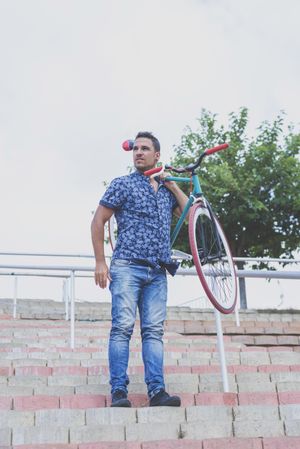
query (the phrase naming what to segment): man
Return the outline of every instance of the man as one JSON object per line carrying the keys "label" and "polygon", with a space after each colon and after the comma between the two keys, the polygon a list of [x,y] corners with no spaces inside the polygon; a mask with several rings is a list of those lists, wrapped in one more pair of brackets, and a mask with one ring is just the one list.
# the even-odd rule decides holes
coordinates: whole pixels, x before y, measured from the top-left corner
{"label": "man", "polygon": [[[180,214],[188,199],[175,182],[165,182],[164,177],[152,178],[145,176],[144,172],[155,167],[160,157],[160,143],[150,132],[139,132],[135,139],[133,150],[133,161],[136,171],[129,175],[114,179],[101,199],[91,225],[92,239],[96,261],[95,274],[95,283],[105,289],[109,280],[112,299],[112,324],[109,343],[109,361],[112,407],[130,407],[131,404],[127,397],[127,388],[129,381],[127,373],[129,354],[129,344],[135,322],[137,306],[139,310],[142,342],[142,353],[145,371],[145,379],[151,406],[180,406],[181,401],[178,396],[170,396],[165,390],[163,370],[163,327],[166,316],[167,290],[166,269],[174,276],[178,265],[171,260],[170,243],[170,230],[172,213]],[[104,226],[113,213],[116,217],[118,228],[118,236],[109,270],[105,260],[104,249]]]}

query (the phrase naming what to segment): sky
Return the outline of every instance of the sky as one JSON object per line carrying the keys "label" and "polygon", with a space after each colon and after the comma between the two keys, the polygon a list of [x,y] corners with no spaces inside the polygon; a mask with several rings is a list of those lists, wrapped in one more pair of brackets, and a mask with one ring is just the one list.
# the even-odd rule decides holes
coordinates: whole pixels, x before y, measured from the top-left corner
{"label": "sky", "polygon": [[187,125],[194,128],[203,107],[217,114],[220,122],[226,125],[229,113],[245,105],[250,110],[249,136],[255,135],[256,129],[263,120],[274,120],[282,109],[286,112],[288,121],[299,124],[300,37],[299,32],[300,2],[295,0],[32,0],[0,0],[0,143],[1,251],[65,253],[93,253],[90,238],[90,220],[104,189],[103,182],[127,173],[132,156],[121,149],[121,143],[141,130],[151,130],[161,141],[163,162],[168,162]]}

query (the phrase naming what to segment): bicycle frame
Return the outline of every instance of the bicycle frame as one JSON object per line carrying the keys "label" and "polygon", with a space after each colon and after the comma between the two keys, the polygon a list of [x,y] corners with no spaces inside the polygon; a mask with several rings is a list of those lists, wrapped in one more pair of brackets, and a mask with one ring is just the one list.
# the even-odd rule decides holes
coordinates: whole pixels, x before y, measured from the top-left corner
{"label": "bicycle frame", "polygon": [[194,203],[196,199],[203,196],[203,192],[201,186],[198,176],[194,173],[192,173],[191,177],[187,178],[188,177],[175,177],[171,176],[165,178],[165,181],[173,181],[185,183],[192,183],[193,189],[189,196],[189,199],[180,217],[179,218],[174,230],[173,231],[171,237],[171,248],[174,244],[182,226],[187,215],[189,210]]}

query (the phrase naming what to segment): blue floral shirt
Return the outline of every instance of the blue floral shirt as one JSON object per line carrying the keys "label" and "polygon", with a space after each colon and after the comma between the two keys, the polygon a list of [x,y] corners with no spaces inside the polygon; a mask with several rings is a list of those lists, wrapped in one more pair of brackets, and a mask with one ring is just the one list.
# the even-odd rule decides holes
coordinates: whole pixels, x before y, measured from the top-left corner
{"label": "blue floral shirt", "polygon": [[178,206],[176,199],[172,192],[168,189],[159,180],[159,186],[156,193],[150,183],[150,178],[137,171],[132,174],[116,178],[111,183],[100,201],[101,205],[114,209],[114,213],[117,221],[118,231],[116,246],[113,253],[113,259],[117,258],[143,262],[153,267],[163,266],[173,275],[175,274],[178,264],[171,260],[170,237],[171,222],[173,210]]}

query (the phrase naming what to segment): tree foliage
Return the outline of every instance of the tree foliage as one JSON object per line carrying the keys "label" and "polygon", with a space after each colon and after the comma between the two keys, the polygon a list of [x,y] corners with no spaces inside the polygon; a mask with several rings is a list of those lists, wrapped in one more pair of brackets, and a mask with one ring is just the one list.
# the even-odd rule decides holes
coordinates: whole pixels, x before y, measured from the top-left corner
{"label": "tree foliage", "polygon": [[[226,150],[205,158],[200,169],[200,180],[205,195],[209,200],[224,229],[231,246],[233,255],[241,257],[293,257],[293,253],[300,247],[300,190],[299,186],[300,172],[299,152],[300,148],[300,134],[296,133],[293,126],[289,126],[286,132],[284,113],[279,114],[272,123],[265,121],[259,126],[256,138],[247,138],[248,109],[243,107],[236,113],[229,114],[228,128],[217,124],[217,116],[205,110],[201,114],[196,131],[187,127],[179,145],[175,150],[175,155],[172,161],[173,166],[184,166],[194,161],[206,149],[227,141],[231,146]],[[188,244],[185,229],[175,246],[188,252]]]}

